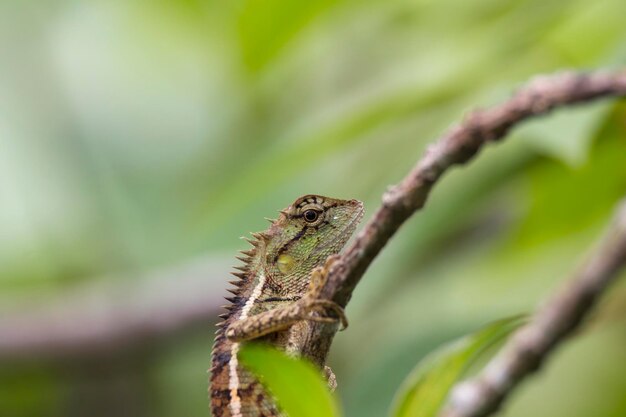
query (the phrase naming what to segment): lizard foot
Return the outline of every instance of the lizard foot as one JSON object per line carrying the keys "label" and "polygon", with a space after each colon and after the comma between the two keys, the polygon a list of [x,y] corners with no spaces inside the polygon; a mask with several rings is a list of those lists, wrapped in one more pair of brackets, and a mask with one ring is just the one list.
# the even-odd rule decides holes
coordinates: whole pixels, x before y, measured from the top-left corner
{"label": "lizard foot", "polygon": [[328,274],[332,266],[338,262],[340,258],[338,255],[330,255],[323,266],[315,268],[311,273],[310,281],[308,291],[300,301],[304,304],[304,308],[311,313],[316,313],[316,315],[311,316],[307,319],[314,321],[332,323],[338,320],[334,317],[328,317],[328,311],[332,312],[342,324],[341,331],[348,327],[348,322],[343,308],[333,301],[321,298],[321,291],[328,279]]}
{"label": "lizard foot", "polygon": [[316,268],[311,272],[309,287],[307,293],[310,297],[315,298],[319,298],[321,290],[326,283],[328,279],[328,274],[330,270],[334,264],[338,263],[340,257],[336,254],[328,257],[326,260],[324,265]]}
{"label": "lizard foot", "polygon": [[[338,304],[331,300],[303,298],[301,299],[302,307],[308,313],[305,319],[318,322],[333,323],[340,321],[342,326],[341,330],[345,330],[348,326],[348,321],[344,311]],[[327,315],[331,311],[336,317]]]}
{"label": "lizard foot", "polygon": [[336,390],[337,386],[336,376],[332,370],[329,366],[325,366],[324,369],[324,375],[327,381],[328,385],[330,391],[333,392]]}

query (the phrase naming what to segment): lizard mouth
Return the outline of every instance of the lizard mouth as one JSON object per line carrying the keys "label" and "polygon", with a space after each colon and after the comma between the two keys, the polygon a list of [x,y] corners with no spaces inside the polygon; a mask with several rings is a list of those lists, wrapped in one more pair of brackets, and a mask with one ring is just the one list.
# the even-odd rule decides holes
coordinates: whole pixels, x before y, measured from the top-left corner
{"label": "lizard mouth", "polygon": [[357,208],[358,210],[352,221],[343,229],[343,233],[344,232],[352,230],[355,230],[357,225],[359,224],[363,217],[364,213],[364,206],[362,202],[358,200],[350,200],[350,202],[354,204]]}
{"label": "lizard mouth", "polygon": [[364,206],[362,202],[358,200],[349,200],[348,204],[355,206],[357,209],[351,221],[342,228],[338,230],[334,243],[335,247],[335,252],[339,252],[351,237],[355,229],[362,219],[364,214]]}

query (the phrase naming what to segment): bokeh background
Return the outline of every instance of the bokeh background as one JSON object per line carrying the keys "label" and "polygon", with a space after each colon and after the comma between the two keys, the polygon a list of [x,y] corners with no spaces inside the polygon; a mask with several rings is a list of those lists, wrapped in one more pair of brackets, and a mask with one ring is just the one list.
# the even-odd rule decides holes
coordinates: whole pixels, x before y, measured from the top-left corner
{"label": "bokeh background", "polygon": [[[0,4],[0,415],[4,417],[51,416],[208,416],[207,371],[214,327],[236,252],[248,246],[237,237],[266,228],[265,220],[305,192],[363,200],[370,216],[387,186],[398,181],[438,135],[470,109],[496,104],[534,75],[565,69],[617,68],[626,62],[626,3],[622,0],[481,0],[293,1],[289,0],[209,1],[73,0],[3,0]],[[468,166],[453,170],[435,189],[426,207],[399,232],[364,278],[347,310],[352,326],[336,338],[330,361],[339,379],[339,396],[346,416],[384,417],[397,387],[419,359],[443,343],[498,318],[530,310],[571,273],[602,230],[614,206],[626,190],[626,104],[603,102],[560,112],[525,125],[502,144],[490,147]],[[586,330],[560,349],[545,369],[515,395],[502,416],[626,416],[626,285],[623,278],[603,300]]]}

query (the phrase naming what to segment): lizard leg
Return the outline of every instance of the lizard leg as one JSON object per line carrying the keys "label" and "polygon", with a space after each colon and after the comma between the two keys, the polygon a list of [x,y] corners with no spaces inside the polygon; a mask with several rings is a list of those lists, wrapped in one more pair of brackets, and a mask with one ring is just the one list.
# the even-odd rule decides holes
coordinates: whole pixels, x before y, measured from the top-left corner
{"label": "lizard leg", "polygon": [[[342,309],[332,301],[307,298],[303,298],[289,305],[271,310],[251,316],[243,320],[234,322],[229,326],[226,332],[226,337],[233,341],[242,341],[254,339],[268,334],[286,329],[298,321],[305,320],[328,323],[333,323],[338,321],[345,322],[345,316]],[[327,315],[330,311],[334,312],[340,319]]]}
{"label": "lizard leg", "polygon": [[330,392],[334,392],[337,387],[337,383],[335,374],[329,366],[325,366],[324,369],[324,375],[327,380],[328,385]]}
{"label": "lizard leg", "polygon": [[[232,323],[226,332],[226,337],[233,341],[242,341],[254,339],[272,333],[286,329],[298,321],[305,320],[327,323],[333,323],[340,321],[344,330],[349,324],[342,308],[333,301],[319,298],[321,289],[326,282],[330,268],[340,257],[333,255],[328,258],[323,267],[316,268],[311,272],[309,288],[302,298],[291,304],[251,316],[243,320]],[[335,316],[329,316],[329,312],[333,312]]]}
{"label": "lizard leg", "polygon": [[343,331],[348,327],[348,320],[342,307],[333,301],[321,298],[321,291],[328,279],[328,276],[330,269],[339,259],[339,255],[332,255],[327,258],[324,266],[315,268],[311,273],[308,290],[304,295],[302,299],[303,301],[310,300],[314,300],[326,309],[334,312],[341,322]]}

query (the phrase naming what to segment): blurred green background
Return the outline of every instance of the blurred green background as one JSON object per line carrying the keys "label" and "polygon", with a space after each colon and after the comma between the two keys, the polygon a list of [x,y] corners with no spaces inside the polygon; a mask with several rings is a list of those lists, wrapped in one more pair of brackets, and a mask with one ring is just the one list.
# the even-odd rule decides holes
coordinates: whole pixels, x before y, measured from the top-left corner
{"label": "blurred green background", "polygon": [[[387,186],[400,180],[435,138],[468,110],[501,102],[533,75],[565,69],[615,68],[626,64],[626,4],[623,0],[573,1],[519,0],[260,1],[51,1],[5,0],[0,3],[0,415],[4,417],[51,416],[208,416],[207,373],[215,323],[236,251],[248,246],[237,237],[266,228],[264,217],[271,217],[301,194],[312,193],[363,200],[370,216]],[[523,126],[501,145],[490,147],[468,166],[453,170],[435,189],[425,209],[408,222],[367,273],[347,310],[352,326],[336,338],[330,362],[337,375],[340,401],[347,416],[384,417],[396,389],[417,361],[439,345],[494,319],[530,310],[572,271],[601,231],[626,188],[626,105],[606,102],[563,111]],[[623,278],[603,301],[586,330],[559,350],[543,372],[517,392],[502,416],[626,416],[626,285]]]}

